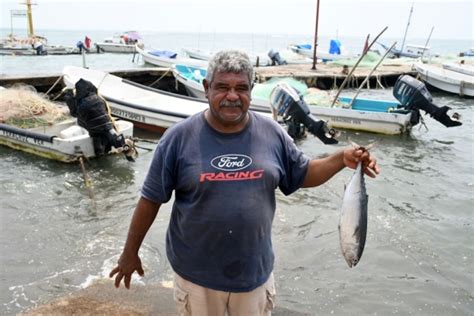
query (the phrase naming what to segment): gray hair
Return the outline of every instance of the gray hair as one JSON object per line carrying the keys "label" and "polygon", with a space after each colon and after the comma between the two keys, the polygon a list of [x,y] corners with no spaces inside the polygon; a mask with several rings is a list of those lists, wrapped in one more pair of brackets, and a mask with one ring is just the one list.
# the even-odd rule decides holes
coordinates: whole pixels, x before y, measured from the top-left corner
{"label": "gray hair", "polygon": [[248,56],[245,52],[237,50],[224,50],[217,53],[213,56],[209,62],[207,70],[206,79],[210,85],[216,72],[246,73],[248,75],[250,87],[253,85],[253,69],[252,65]]}

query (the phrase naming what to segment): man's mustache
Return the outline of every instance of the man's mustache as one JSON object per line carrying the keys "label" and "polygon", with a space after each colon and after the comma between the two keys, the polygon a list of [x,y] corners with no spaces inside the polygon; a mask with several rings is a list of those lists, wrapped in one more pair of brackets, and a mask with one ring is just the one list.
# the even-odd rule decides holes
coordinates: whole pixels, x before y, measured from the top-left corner
{"label": "man's mustache", "polygon": [[240,100],[232,101],[227,100],[223,100],[220,104],[221,107],[242,107],[242,102]]}

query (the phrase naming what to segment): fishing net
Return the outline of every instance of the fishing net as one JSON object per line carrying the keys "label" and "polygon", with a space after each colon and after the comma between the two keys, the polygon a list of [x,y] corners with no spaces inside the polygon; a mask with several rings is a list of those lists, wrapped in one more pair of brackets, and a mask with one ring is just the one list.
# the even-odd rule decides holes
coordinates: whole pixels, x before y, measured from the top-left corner
{"label": "fishing net", "polygon": [[47,96],[39,94],[32,86],[24,85],[15,85],[8,89],[0,88],[0,122],[22,128],[28,128],[51,125],[57,122],[70,118],[69,109],[65,106],[48,100]]}
{"label": "fishing net", "polygon": [[265,100],[270,100],[270,96],[273,90],[277,85],[279,83],[284,82],[286,83],[295,89],[301,94],[305,94],[308,88],[306,84],[293,78],[289,77],[283,78],[273,78],[263,83],[255,84],[252,90],[252,98],[255,98]]}
{"label": "fishing net", "polygon": [[[316,105],[322,107],[331,107],[332,102],[334,98],[333,92],[329,91],[322,90],[315,88],[308,88],[303,98],[305,102],[309,105]],[[337,100],[333,106],[337,107],[341,106],[341,103]]]}

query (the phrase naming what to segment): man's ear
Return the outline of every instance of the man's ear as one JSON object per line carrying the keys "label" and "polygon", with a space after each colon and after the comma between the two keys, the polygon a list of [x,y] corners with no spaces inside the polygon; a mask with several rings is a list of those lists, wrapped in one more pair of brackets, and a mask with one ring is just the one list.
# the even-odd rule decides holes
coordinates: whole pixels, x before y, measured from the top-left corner
{"label": "man's ear", "polygon": [[205,79],[204,78],[202,83],[205,91],[205,95],[207,99],[208,96],[209,84],[207,80]]}

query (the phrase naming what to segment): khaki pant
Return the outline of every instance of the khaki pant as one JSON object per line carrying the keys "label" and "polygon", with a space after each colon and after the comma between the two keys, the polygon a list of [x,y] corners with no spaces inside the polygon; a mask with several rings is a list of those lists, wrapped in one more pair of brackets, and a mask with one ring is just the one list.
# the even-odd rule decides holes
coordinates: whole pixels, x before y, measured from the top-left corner
{"label": "khaki pant", "polygon": [[218,291],[203,287],[186,280],[175,273],[174,288],[174,299],[180,316],[222,316],[226,315],[231,316],[270,316],[274,306],[274,301],[276,292],[274,283],[273,272],[265,283],[259,287],[249,292],[238,293]]}

